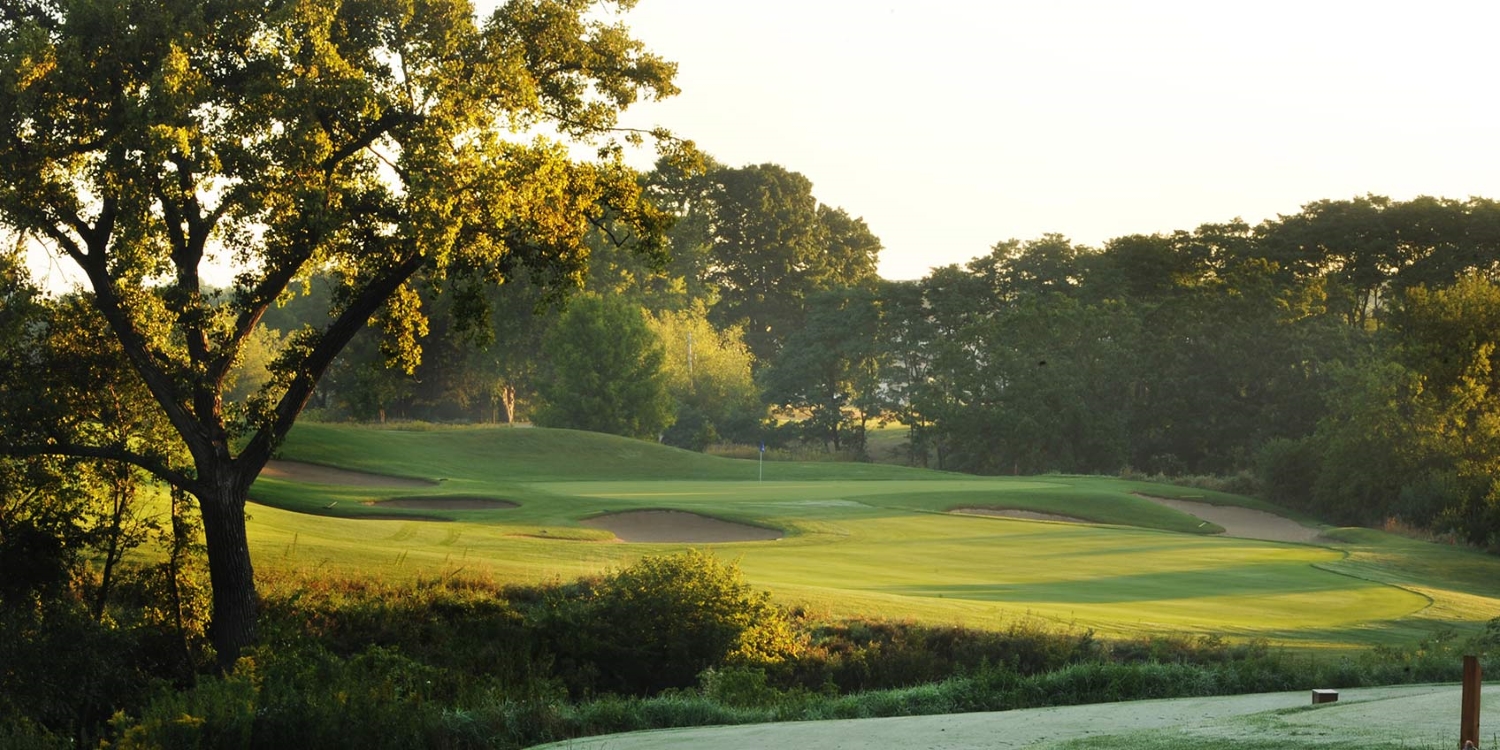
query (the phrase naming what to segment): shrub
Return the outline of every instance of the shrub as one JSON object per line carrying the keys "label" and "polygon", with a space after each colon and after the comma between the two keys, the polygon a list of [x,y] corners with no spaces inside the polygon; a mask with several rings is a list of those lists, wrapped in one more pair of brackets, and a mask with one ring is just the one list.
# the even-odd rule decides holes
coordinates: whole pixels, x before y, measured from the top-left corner
{"label": "shrub", "polygon": [[651,556],[604,579],[560,590],[541,612],[538,630],[552,636],[550,645],[573,693],[614,692],[625,694],[652,694],[664,689],[690,687],[703,670],[722,663],[771,664],[797,649],[785,614],[769,602],[769,593],[753,591],[743,580],[737,566],[723,563],[707,553],[691,551],[673,556]]}

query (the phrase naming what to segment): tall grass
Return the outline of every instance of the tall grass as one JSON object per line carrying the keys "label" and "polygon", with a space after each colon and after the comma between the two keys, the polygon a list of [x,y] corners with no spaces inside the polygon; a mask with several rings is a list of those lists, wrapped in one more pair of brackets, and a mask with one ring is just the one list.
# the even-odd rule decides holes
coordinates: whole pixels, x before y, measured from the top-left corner
{"label": "tall grass", "polygon": [[[659,690],[644,674],[632,688],[629,673],[609,674],[588,659],[617,657],[607,644],[580,644],[581,632],[556,631],[589,614],[590,602],[608,600],[611,607],[661,608],[654,596],[610,599],[610,580],[628,581],[632,590],[658,579],[665,590],[692,590],[715,572],[700,559],[680,565],[669,576],[634,574],[583,583],[517,588],[449,577],[402,588],[365,580],[281,581],[267,587],[268,637],[231,676],[205,678],[189,690],[167,690],[114,721],[116,747],[362,747],[513,748],[598,734],[649,729],[794,720],[851,719],[1056,706],[1150,698],[1196,697],[1326,687],[1338,688],[1459,680],[1462,652],[1483,652],[1487,669],[1500,669],[1500,661],[1490,656],[1500,642],[1500,623],[1471,640],[1444,633],[1412,646],[1341,655],[1292,654],[1257,643],[1228,643],[1215,638],[1156,638],[1109,642],[1084,631],[1024,621],[997,632],[869,619],[829,621],[796,612],[785,614],[789,640],[754,657],[722,648],[691,683]],[[0,729],[44,748],[48,739],[14,723]],[[747,596],[709,607],[763,607],[763,597]],[[650,636],[632,627],[630,638],[642,648]],[[667,638],[705,638],[708,631],[685,631]],[[681,610],[674,619],[690,620],[698,615]]]}

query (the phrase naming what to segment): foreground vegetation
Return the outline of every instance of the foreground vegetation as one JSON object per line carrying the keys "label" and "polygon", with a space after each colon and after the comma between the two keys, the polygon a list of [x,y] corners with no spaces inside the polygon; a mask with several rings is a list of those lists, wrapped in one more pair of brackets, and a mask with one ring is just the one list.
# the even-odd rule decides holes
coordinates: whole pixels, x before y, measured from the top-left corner
{"label": "foreground vegetation", "polygon": [[[365,579],[281,578],[266,582],[267,635],[231,675],[199,677],[152,669],[161,631],[99,624],[61,600],[44,614],[46,629],[11,629],[4,643],[3,735],[12,746],[63,747],[69,737],[87,744],[109,737],[116,747],[519,747],[573,737],[649,728],[984,711],[1142,699],[1456,680],[1460,653],[1489,653],[1500,641],[1500,622],[1465,640],[1449,632],[1406,648],[1384,648],[1355,655],[1291,653],[1259,643],[1234,644],[1215,639],[1171,637],[1105,641],[1086,631],[1021,620],[999,631],[876,620],[828,620],[780,608],[743,582],[734,566],[700,553],[646,558],[634,566],[574,583],[518,587],[456,577],[395,585]],[[207,645],[200,636],[188,640],[200,660]]]}

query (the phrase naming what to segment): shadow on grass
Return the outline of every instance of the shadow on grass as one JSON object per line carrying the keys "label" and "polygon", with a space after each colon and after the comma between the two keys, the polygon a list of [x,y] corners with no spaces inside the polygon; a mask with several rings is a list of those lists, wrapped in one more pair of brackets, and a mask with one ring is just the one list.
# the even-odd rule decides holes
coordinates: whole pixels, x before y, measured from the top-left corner
{"label": "shadow on grass", "polygon": [[1306,563],[1272,563],[1201,570],[1132,574],[1073,581],[1054,581],[1019,584],[980,584],[937,586],[908,586],[879,589],[886,592],[907,595],[990,601],[1108,604],[1234,596],[1277,595],[1388,588],[1384,584],[1310,570]]}

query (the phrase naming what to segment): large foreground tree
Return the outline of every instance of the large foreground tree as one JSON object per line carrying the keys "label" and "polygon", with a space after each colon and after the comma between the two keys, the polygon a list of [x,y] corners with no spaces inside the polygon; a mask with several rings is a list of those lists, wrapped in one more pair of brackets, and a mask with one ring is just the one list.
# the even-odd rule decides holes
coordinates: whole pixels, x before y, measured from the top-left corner
{"label": "large foreground tree", "polygon": [[[372,318],[384,324],[387,353],[410,367],[425,323],[414,286],[419,281],[449,288],[502,281],[518,267],[554,286],[577,282],[586,264],[585,235],[596,225],[651,244],[662,228],[607,136],[620,110],[641,98],[670,95],[674,67],[647,52],[612,18],[632,0],[511,0],[481,22],[463,0],[0,0],[0,223],[74,262],[82,270],[88,298],[176,442],[172,445],[44,417],[69,407],[40,375],[4,418],[0,452],[12,455],[76,455],[131,464],[196,497],[203,518],[214,596],[212,639],[224,667],[254,638],[257,604],[244,515],[247,491],[338,353]],[[293,332],[269,382],[242,403],[226,401],[226,380],[263,315],[297,281],[321,270],[338,280],[326,324]],[[233,264],[239,273],[225,291],[206,289],[201,272],[214,261]],[[600,159],[583,162],[571,157],[568,142],[598,145]]]}

